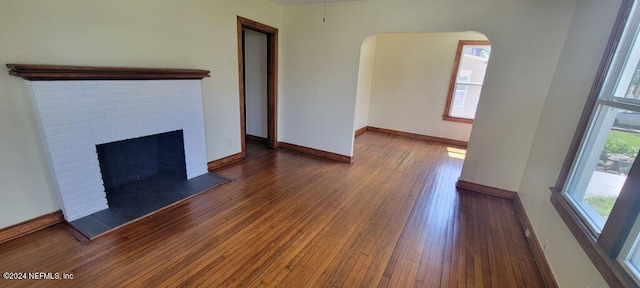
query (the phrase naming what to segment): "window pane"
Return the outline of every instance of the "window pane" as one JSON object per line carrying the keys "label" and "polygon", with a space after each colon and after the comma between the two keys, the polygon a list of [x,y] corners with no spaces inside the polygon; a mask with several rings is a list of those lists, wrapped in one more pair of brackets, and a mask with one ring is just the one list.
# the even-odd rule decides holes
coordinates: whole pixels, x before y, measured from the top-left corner
{"label": "window pane", "polygon": [[[636,65],[632,71],[631,77],[630,81],[626,87],[624,95],[615,95],[617,96],[626,98],[631,99],[640,99],[640,66]],[[621,83],[621,85],[627,84],[625,83]]]}
{"label": "window pane", "polygon": [[[636,37],[633,41],[630,46],[623,46],[621,50],[627,50],[629,54],[621,53],[616,56],[616,57],[621,59],[615,59],[621,63],[616,69],[619,69],[619,75],[615,85],[616,86],[613,92],[613,96],[621,98],[634,99],[640,99],[640,47],[640,41],[637,41],[637,34]],[[608,95],[605,94],[601,96],[607,99]]]}
{"label": "window pane", "polygon": [[633,277],[632,277],[636,283],[640,285],[640,242],[638,237],[640,230],[640,222],[637,218],[629,234],[630,235],[623,247],[621,252],[617,259],[623,265],[621,266],[628,271]]}
{"label": "window pane", "polygon": [[[477,46],[465,45],[463,49],[463,53],[458,72],[458,81],[466,83],[474,83],[478,85],[482,85],[487,67],[491,50],[489,46],[483,46],[479,45]],[[466,81],[460,81],[461,77]]]}
{"label": "window pane", "polygon": [[469,76],[467,75],[458,75],[457,80],[457,82],[462,83],[468,83],[469,81]]}
{"label": "window pane", "polygon": [[473,119],[475,115],[477,106],[479,99],[481,90],[481,86],[474,85],[456,84],[455,92],[452,103],[451,108],[450,115],[453,117]]}
{"label": "window pane", "polygon": [[489,41],[477,40],[459,40],[454,65],[454,69],[451,80],[452,81],[446,102],[443,120],[471,123],[471,121],[465,121],[460,119],[466,119],[473,120],[475,116],[478,103],[491,51],[491,47]]}
{"label": "window pane", "polygon": [[636,282],[640,277],[640,249],[638,241],[636,239],[636,242],[632,249],[632,250],[625,262],[627,263],[625,263],[627,267],[626,268],[635,276]]}
{"label": "window pane", "polygon": [[581,212],[596,234],[600,233],[610,214],[612,208],[625,182],[629,171],[640,149],[640,113],[601,105],[587,140],[583,145],[581,156],[576,164],[579,168],[572,178],[566,193],[575,207]]}

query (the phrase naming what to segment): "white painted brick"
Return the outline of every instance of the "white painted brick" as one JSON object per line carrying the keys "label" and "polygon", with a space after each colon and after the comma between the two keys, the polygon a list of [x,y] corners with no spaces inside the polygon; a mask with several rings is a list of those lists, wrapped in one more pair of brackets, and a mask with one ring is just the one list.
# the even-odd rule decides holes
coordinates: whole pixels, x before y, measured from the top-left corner
{"label": "white painted brick", "polygon": [[64,202],[62,209],[66,220],[70,222],[76,220],[85,216],[83,212],[87,209],[84,209],[80,206],[76,206],[76,208],[72,208],[68,206],[72,204]]}
{"label": "white painted brick", "polygon": [[76,120],[72,118],[67,117],[65,118],[58,118],[50,119],[46,121],[43,120],[43,125],[41,125],[45,128],[67,126],[74,125],[76,124]]}
{"label": "white painted brick", "polygon": [[96,114],[92,115],[88,115],[77,117],[76,118],[79,123],[92,123],[103,122],[106,120],[106,116],[103,114]]}
{"label": "white painted brick", "polygon": [[85,203],[85,206],[89,213],[94,213],[108,208],[107,202],[107,198],[97,198],[93,200],[93,201]]}
{"label": "white painted brick", "polygon": [[114,93],[114,91],[99,90],[97,91],[86,91],[85,94],[87,99],[100,99],[115,98],[117,93]]}
{"label": "white painted brick", "polygon": [[47,83],[49,84],[36,85],[32,86],[33,92],[37,94],[41,93],[56,92],[60,92],[67,91],[67,87],[64,85],[56,84],[52,82]]}
{"label": "white painted brick", "polygon": [[[47,145],[47,143],[44,143],[46,148],[44,149],[50,151],[47,154],[54,152],[62,151],[66,151],[73,150],[73,147],[72,147],[66,143],[62,143],[54,144]],[[46,142],[46,138],[42,137],[44,142],[45,140]]]}
{"label": "white painted brick", "polygon": [[[91,185],[95,185],[95,183],[89,182],[87,183],[82,183],[74,186],[68,187],[65,188],[68,194],[73,196],[74,199],[80,200],[84,198],[90,197],[94,197],[96,195],[90,195],[93,193],[100,193],[100,194],[104,193],[104,189],[97,189],[97,187]],[[98,191],[100,192],[96,192],[96,190]]]}
{"label": "white painted brick", "polygon": [[[61,117],[59,116],[60,110],[51,110],[49,111],[42,111],[38,114],[41,114],[39,115],[41,119],[46,120],[53,119]],[[63,109],[62,111],[64,111]]]}
{"label": "white painted brick", "polygon": [[49,102],[44,102],[38,103],[37,108],[41,111],[61,110],[70,109],[73,107],[72,102],[68,101],[47,101]]}
{"label": "white painted brick", "polygon": [[[48,101],[52,101],[52,95],[50,94],[44,93],[41,93],[37,94],[33,94],[36,99],[37,103],[48,102]],[[30,93],[34,93],[31,89],[30,92]]]}
{"label": "white painted brick", "polygon": [[84,178],[75,178],[73,182],[69,179],[64,179],[64,181],[60,181],[58,184],[60,189],[66,191],[70,195],[74,195],[76,194],[81,195],[85,194],[84,191],[91,188],[92,182]]}
{"label": "white painted brick", "polygon": [[45,128],[41,129],[42,131],[45,135],[54,135],[67,134],[68,132],[67,133],[68,128],[63,126],[64,127],[55,127]]}
{"label": "white painted brick", "polygon": [[68,87],[71,86],[93,85],[97,85],[97,83],[99,81],[94,80],[69,80],[65,81],[60,81],[50,82],[53,83],[59,83]]}
{"label": "white painted brick", "polygon": [[74,134],[86,132],[91,132],[92,130],[92,126],[89,124],[76,124],[78,125],[74,125],[66,127],[65,128],[65,133],[74,133]]}
{"label": "white painted brick", "polygon": [[98,91],[98,86],[94,83],[90,83],[82,82],[78,84],[67,83],[67,91],[76,91],[83,92]]}
{"label": "white painted brick", "polygon": [[51,151],[51,159],[57,163],[62,160],[81,156],[84,157],[88,157],[92,156],[92,153],[87,153],[84,149],[79,151],[75,149],[70,149],[72,150],[56,151]]}
{"label": "white painted brick", "polygon": [[62,85],[62,86],[66,85],[66,82],[64,81],[28,81],[27,83],[28,87],[45,86],[58,85],[58,86]]}
{"label": "white painted brick", "polygon": [[[77,154],[70,157],[61,157],[57,159],[52,157],[52,160],[56,162],[54,163],[63,167],[72,165],[87,164],[86,161],[92,161],[93,159],[93,155],[91,154]],[[70,151],[74,151],[76,150],[72,150]]]}
{"label": "white painted brick", "polygon": [[[70,181],[60,182],[59,185],[61,191],[65,191],[66,195],[64,196],[68,198],[68,199],[79,200],[79,198],[84,197],[87,193],[87,188],[92,183],[88,182],[84,182],[74,183],[70,184]],[[78,181],[82,181],[84,179],[77,179]]]}
{"label": "white painted brick", "polygon": [[71,221],[97,211],[107,208],[95,145],[182,129],[185,136],[185,158],[187,158],[187,173],[190,178],[206,173],[206,152],[201,84],[200,80],[167,80],[165,81],[74,81],[30,82],[29,86],[36,113],[43,112],[37,116],[48,160],[51,166],[60,197],[63,201],[62,209],[67,220]]}
{"label": "white painted brick", "polygon": [[66,91],[64,92],[60,92],[52,93],[50,94],[51,98],[51,101],[73,101],[84,100],[85,98],[85,94],[84,92],[80,92],[72,91],[74,92]]}
{"label": "white painted brick", "polygon": [[47,136],[46,138],[49,145],[61,143],[69,143],[75,141],[75,135],[71,134],[60,134],[52,136]]}
{"label": "white painted brick", "polygon": [[[73,101],[72,104],[73,109],[77,109],[96,108],[100,108],[104,106],[103,104],[105,103],[104,99],[98,98],[89,98],[80,100],[77,101]],[[89,94],[91,93],[86,93]]]}
{"label": "white painted brick", "polygon": [[103,190],[99,190],[97,191],[84,191],[86,192],[80,200],[83,206],[91,207],[95,205],[97,201],[99,203],[105,200],[105,197],[101,195],[105,192]]}

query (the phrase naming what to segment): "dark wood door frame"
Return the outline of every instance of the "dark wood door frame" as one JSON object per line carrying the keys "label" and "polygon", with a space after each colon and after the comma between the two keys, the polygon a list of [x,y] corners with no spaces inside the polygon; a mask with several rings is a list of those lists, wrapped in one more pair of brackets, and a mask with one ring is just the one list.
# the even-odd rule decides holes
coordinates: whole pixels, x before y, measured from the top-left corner
{"label": "dark wood door frame", "polygon": [[243,48],[244,44],[243,33],[242,29],[248,29],[267,34],[267,98],[268,114],[267,112],[268,132],[267,143],[270,148],[278,148],[277,131],[277,101],[278,71],[278,29],[238,16],[237,17],[238,58],[239,82],[239,92],[241,131],[241,145],[242,149],[241,154],[244,159],[246,148],[245,139],[246,133],[245,96],[244,80],[244,53]]}

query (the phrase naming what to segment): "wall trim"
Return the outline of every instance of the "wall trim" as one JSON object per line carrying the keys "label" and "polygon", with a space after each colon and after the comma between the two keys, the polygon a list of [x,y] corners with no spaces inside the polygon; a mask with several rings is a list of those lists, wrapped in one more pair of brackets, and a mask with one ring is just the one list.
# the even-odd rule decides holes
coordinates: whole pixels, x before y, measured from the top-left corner
{"label": "wall trim", "polygon": [[528,243],[535,262],[540,272],[546,287],[549,288],[555,288],[559,287],[554,277],[550,266],[531,223],[529,218],[518,194],[517,193],[513,199],[516,211],[518,215],[524,232],[525,231],[529,230],[529,235],[526,239]]}
{"label": "wall trim", "polygon": [[278,29],[237,15],[238,66],[240,119],[241,145],[241,157],[244,158],[246,153],[246,145],[245,141],[246,129],[245,84],[244,73],[244,43],[243,30],[244,28],[267,34],[267,126],[268,131],[267,144],[270,148],[278,149],[278,51]]}
{"label": "wall trim", "polygon": [[414,133],[395,130],[375,127],[367,126],[365,131],[371,131],[400,136],[417,139],[441,143],[449,145],[454,145],[456,146],[467,147],[469,142],[465,141],[457,140],[426,135]]}
{"label": "wall trim", "polygon": [[64,219],[63,213],[59,210],[54,212],[31,219],[2,229],[0,229],[0,244],[8,241],[43,229],[56,224],[61,223]]}
{"label": "wall trim", "polygon": [[366,127],[363,127],[359,129],[355,130],[354,135],[354,137],[357,137],[363,134],[367,131],[368,131],[368,126],[364,126]]}
{"label": "wall trim", "polygon": [[302,153],[320,157],[336,161],[347,163],[353,163],[353,157],[316,149],[298,145],[284,142],[279,142],[279,148],[295,151]]}
{"label": "wall trim", "polygon": [[495,196],[512,200],[517,197],[517,193],[513,191],[497,188],[479,184],[469,182],[461,180],[456,181],[456,188],[469,191],[474,192]]}
{"label": "wall trim", "polygon": [[210,70],[192,69],[158,68],[109,67],[83,66],[57,65],[42,65],[20,64],[5,64],[10,69],[9,74],[18,77],[24,78],[25,80],[36,81],[44,80],[48,81],[57,80],[156,80],[179,79],[202,79],[210,76]]}
{"label": "wall trim", "polygon": [[239,153],[208,162],[207,166],[209,172],[213,170],[224,166],[244,159],[243,153]]}
{"label": "wall trim", "polygon": [[638,287],[631,277],[617,261],[605,253],[603,249],[598,245],[597,240],[592,234],[572,207],[568,203],[561,194],[555,187],[550,187],[551,193],[550,200],[554,207],[569,229],[574,237],[581,246],[596,268],[608,284],[612,287]]}
{"label": "wall trim", "polygon": [[[534,260],[542,278],[546,288],[555,288],[559,287],[554,277],[549,264],[536,235],[525,209],[517,192],[469,182],[460,180],[456,182],[456,188],[462,190],[494,196],[512,200],[526,239]],[[529,230],[529,235],[525,232]]]}

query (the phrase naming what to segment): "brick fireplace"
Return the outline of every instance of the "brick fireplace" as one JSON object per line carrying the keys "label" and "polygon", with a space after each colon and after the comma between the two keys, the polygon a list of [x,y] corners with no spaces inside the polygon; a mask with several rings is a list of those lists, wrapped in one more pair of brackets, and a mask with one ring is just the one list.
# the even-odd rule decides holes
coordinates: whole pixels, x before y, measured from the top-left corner
{"label": "brick fireplace", "polygon": [[[108,207],[98,156],[98,145],[175,131],[181,131],[187,180],[207,173],[201,79],[208,76],[206,70],[80,67],[64,66],[7,65],[11,69],[10,74],[28,79],[28,85],[46,157],[61,208],[67,221],[72,221]],[[47,68],[58,72],[52,73]]]}

